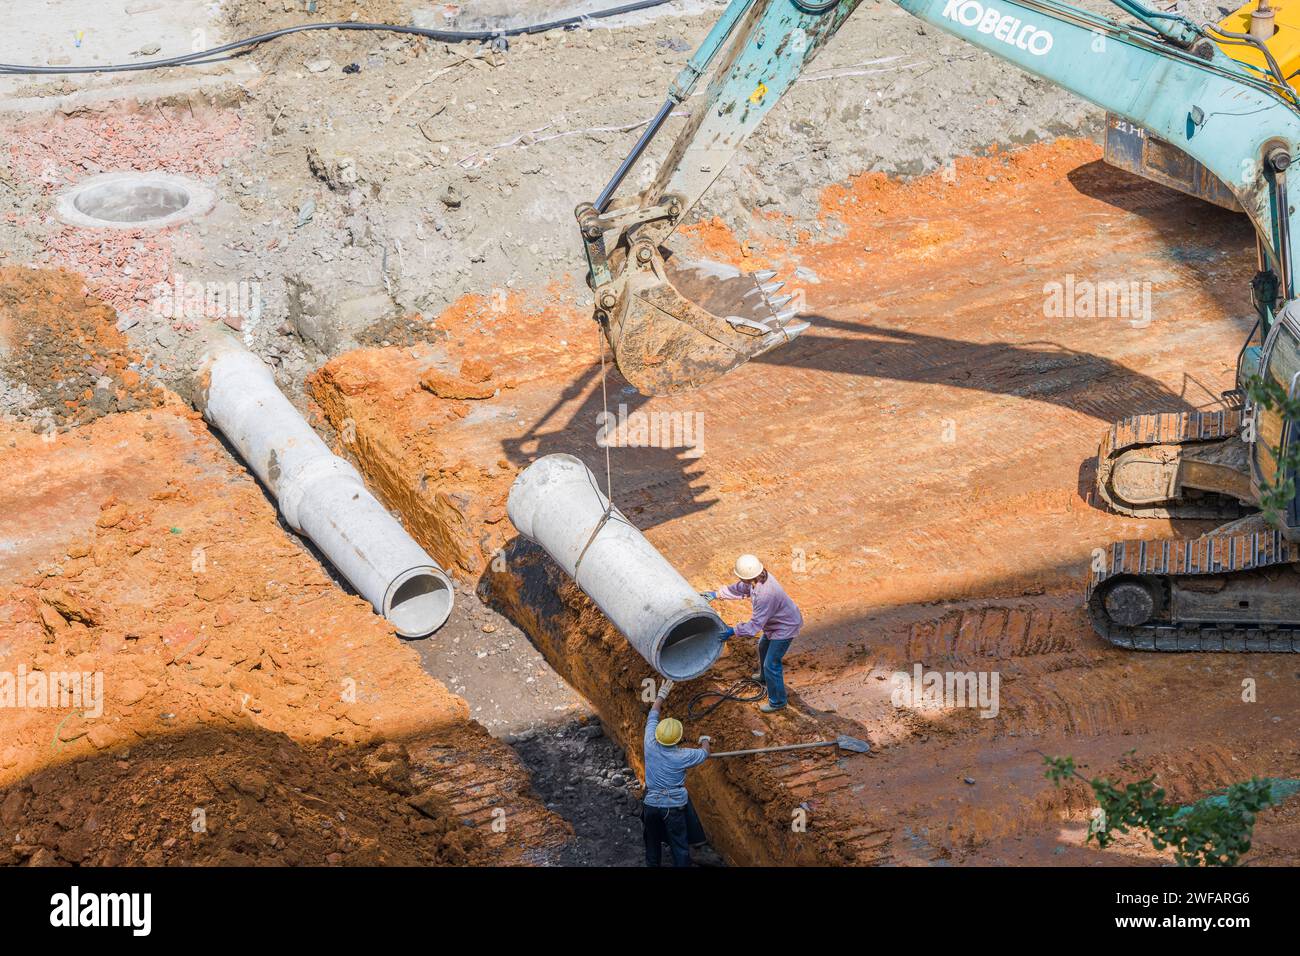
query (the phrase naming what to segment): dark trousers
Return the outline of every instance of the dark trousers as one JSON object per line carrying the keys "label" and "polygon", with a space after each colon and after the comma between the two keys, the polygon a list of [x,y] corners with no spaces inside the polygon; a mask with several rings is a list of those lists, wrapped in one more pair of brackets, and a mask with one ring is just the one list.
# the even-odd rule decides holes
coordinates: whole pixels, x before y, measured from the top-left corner
{"label": "dark trousers", "polygon": [[784,683],[782,661],[791,643],[791,639],[775,640],[770,641],[765,637],[760,639],[757,651],[759,662],[759,668],[763,675],[763,680],[767,690],[769,703],[775,707],[784,706],[788,702]]}
{"label": "dark trousers", "polygon": [[660,867],[662,859],[662,843],[669,843],[674,867],[687,867],[691,865],[690,846],[703,843],[705,836],[697,815],[689,801],[684,807],[660,808],[642,804],[641,817],[643,825],[647,867]]}

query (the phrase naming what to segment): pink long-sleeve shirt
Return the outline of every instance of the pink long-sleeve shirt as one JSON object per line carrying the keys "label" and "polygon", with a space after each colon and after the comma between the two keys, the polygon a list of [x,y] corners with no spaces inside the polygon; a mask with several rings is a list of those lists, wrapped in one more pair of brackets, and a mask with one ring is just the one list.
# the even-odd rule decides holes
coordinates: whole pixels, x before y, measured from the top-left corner
{"label": "pink long-sleeve shirt", "polygon": [[742,581],[721,588],[716,592],[719,599],[728,600],[750,599],[752,603],[752,619],[737,625],[735,629],[737,634],[744,637],[752,637],[761,632],[768,640],[787,640],[796,637],[804,622],[802,614],[770,571],[765,580],[758,584]]}

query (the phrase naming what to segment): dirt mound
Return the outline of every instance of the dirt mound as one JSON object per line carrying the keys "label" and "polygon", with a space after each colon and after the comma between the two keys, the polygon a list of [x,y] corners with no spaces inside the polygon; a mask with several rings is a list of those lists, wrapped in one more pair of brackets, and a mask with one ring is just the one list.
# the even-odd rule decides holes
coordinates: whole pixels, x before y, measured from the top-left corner
{"label": "dirt mound", "polygon": [[8,341],[0,344],[0,374],[35,398],[35,407],[45,412],[45,422],[38,421],[35,428],[84,424],[109,413],[158,407],[163,401],[163,392],[140,375],[138,357],[131,351],[123,334],[116,328],[117,316],[113,309],[85,292],[81,277],[67,272],[12,267],[0,269],[0,331]]}
{"label": "dirt mound", "polygon": [[47,769],[0,793],[0,824],[11,837],[0,843],[0,863],[103,865],[317,865],[347,863],[358,865],[453,865],[481,862],[484,844],[480,833],[460,825],[443,796],[431,792],[417,793],[406,748],[395,743],[355,750],[330,741],[306,747],[284,735],[257,730],[234,733],[198,729],[174,736],[153,738],[131,748]]}
{"label": "dirt mound", "polygon": [[[127,863],[248,862],[331,864],[536,861],[567,837],[565,826],[536,802],[517,756],[469,718],[467,704],[421,670],[417,656],[364,601],[337,586],[314,556],[279,525],[273,505],[190,411],[172,399],[160,409],[105,416],[52,440],[16,426],[0,427],[10,476],[0,497],[0,740],[0,845],[14,845],[7,862]],[[20,681],[50,688],[58,675],[72,675],[81,698],[14,693]],[[190,830],[195,809],[204,811],[206,830]]]}

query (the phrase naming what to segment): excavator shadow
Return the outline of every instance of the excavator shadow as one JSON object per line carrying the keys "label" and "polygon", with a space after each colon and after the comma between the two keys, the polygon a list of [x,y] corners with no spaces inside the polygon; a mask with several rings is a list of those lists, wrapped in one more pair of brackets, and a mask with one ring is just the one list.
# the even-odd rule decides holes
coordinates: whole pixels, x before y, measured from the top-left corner
{"label": "excavator shadow", "polygon": [[[703,431],[695,427],[694,409],[702,405],[688,396],[672,404],[675,410],[659,413],[669,415],[658,444],[619,445],[611,448],[612,478],[615,500],[621,509],[639,528],[647,528],[709,508],[718,500],[698,455],[703,449]],[[578,457],[604,482],[606,471],[605,449],[598,444],[606,405],[600,384],[601,366],[595,365],[578,375],[521,435],[503,440],[502,449],[509,462],[520,468],[545,455],[563,453]],[[607,370],[608,405],[613,424],[647,414],[651,398],[634,390],[610,363]]]}
{"label": "excavator shadow", "polygon": [[[1244,334],[1254,324],[1254,313],[1249,300],[1249,281],[1255,270],[1255,230],[1245,213],[1232,211],[1116,168],[1099,159],[1070,170],[1066,177],[1078,192],[1116,208],[1140,217],[1159,233],[1168,259],[1186,268],[1207,273],[1201,288],[1221,306],[1223,312],[1235,318]],[[1214,273],[1230,271],[1232,276],[1219,276]]]}
{"label": "excavator shadow", "polygon": [[[1018,344],[970,342],[811,314],[812,329],[789,345],[756,359],[760,364],[841,374],[960,388],[1053,404],[1091,417],[1104,425],[1139,410],[1186,411],[1205,404],[1198,394],[1196,405],[1158,381],[1107,358],[1042,341]],[[673,447],[647,446],[612,448],[614,499],[639,528],[648,528],[710,508],[720,498],[714,482],[721,479],[707,470],[708,456],[693,457],[697,450],[680,443]],[[596,442],[605,405],[600,386],[600,365],[595,365],[574,378],[522,435],[503,441],[503,453],[518,468],[551,452],[574,454],[604,480],[605,452]],[[743,387],[747,377],[774,374],[765,369],[741,369],[698,391],[655,401],[637,392],[610,365],[607,384],[610,414],[621,419],[663,410],[671,415],[690,415],[706,408],[710,423],[728,388]]]}
{"label": "excavator shadow", "polygon": [[912,331],[832,318],[824,315],[806,315],[813,328],[789,345],[754,360],[761,364],[857,375],[893,381],[940,385],[1023,398],[1056,405],[1097,419],[1107,424],[1138,409],[1150,408],[1165,411],[1188,411],[1196,406],[1157,380],[1104,357],[1044,341],[1019,344],[967,342]]}

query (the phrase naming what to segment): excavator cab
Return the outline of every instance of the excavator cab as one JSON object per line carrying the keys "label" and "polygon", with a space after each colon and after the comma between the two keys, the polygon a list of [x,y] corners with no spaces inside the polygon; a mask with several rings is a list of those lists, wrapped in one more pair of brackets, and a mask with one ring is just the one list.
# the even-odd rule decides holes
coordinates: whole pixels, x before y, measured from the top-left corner
{"label": "excavator cab", "polygon": [[[1295,421],[1287,421],[1280,409],[1254,405],[1254,441],[1250,443],[1251,477],[1257,499],[1264,486],[1277,486],[1280,456],[1284,458],[1289,447],[1300,438],[1300,427]],[[1291,309],[1284,309],[1279,314],[1264,345],[1261,361],[1261,375],[1282,387],[1293,400],[1300,395],[1300,322]],[[1293,495],[1287,507],[1280,516],[1280,529],[1288,540],[1300,541],[1300,511],[1297,507],[1297,496]],[[1293,472],[1290,476],[1293,482],[1300,480],[1300,476]]]}

